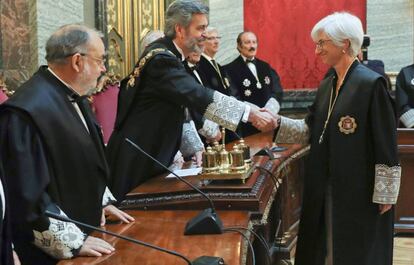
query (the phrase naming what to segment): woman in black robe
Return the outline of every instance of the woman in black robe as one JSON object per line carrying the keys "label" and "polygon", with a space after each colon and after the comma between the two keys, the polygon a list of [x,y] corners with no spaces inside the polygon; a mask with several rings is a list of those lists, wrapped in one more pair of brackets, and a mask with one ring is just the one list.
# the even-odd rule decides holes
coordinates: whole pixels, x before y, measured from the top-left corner
{"label": "woman in black robe", "polygon": [[305,120],[294,120],[282,117],[278,120],[279,126],[275,141],[289,143],[295,142],[310,143],[310,148],[304,186],[304,196],[295,263],[301,265],[391,265],[393,246],[393,206],[396,202],[400,183],[401,168],[398,164],[396,138],[396,119],[391,99],[386,88],[386,82],[383,77],[360,64],[356,57],[360,49],[363,38],[362,24],[358,18],[348,13],[335,13],[324,18],[314,26],[311,35],[316,45],[315,53],[326,64],[335,69],[335,74],[324,79],[321,83],[314,103],[309,109],[309,113]]}

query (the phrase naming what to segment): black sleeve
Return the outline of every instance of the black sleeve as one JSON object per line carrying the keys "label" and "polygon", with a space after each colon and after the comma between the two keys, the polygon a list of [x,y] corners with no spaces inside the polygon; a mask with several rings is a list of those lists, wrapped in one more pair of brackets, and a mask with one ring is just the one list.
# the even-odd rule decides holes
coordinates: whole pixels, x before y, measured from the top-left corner
{"label": "black sleeve", "polygon": [[271,91],[272,97],[273,97],[281,104],[283,97],[283,89],[280,82],[280,78],[276,71],[272,68],[271,69],[271,76],[273,85],[272,88],[272,93]]}
{"label": "black sleeve", "polygon": [[403,69],[401,70],[396,79],[396,97],[397,109],[398,117],[399,117],[403,114],[408,111],[412,108],[410,104],[409,99],[407,93],[406,80]]}

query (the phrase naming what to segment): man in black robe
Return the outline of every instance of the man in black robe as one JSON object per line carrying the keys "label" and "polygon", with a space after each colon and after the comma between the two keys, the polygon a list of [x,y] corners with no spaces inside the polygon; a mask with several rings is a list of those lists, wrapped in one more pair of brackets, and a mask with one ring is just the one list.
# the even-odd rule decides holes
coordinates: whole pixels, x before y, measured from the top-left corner
{"label": "man in black robe", "polygon": [[401,122],[406,128],[410,128],[414,127],[414,63],[401,69],[397,77],[396,82],[396,99],[398,114],[399,118]]}
{"label": "man in black robe", "polygon": [[107,155],[111,170],[111,190],[117,198],[121,198],[128,192],[149,178],[161,174],[164,170],[126,142],[125,137],[130,139],[165,165],[170,165],[180,145],[185,107],[196,110],[206,118],[229,129],[235,130],[241,121],[248,122],[267,123],[271,120],[268,114],[255,109],[251,109],[248,105],[215,91],[203,87],[186,71],[182,63],[191,52],[198,52],[202,49],[207,22],[208,7],[198,1],[178,0],[170,5],[166,13],[165,30],[166,37],[154,42],[145,50],[134,71],[121,84],[115,128],[107,148]]}
{"label": "man in black robe", "polygon": [[[229,74],[231,86],[235,88],[237,91],[238,98],[243,101],[249,102],[260,108],[266,108],[272,110],[273,115],[279,111],[283,93],[278,74],[269,64],[257,58],[256,57],[258,43],[256,35],[252,32],[247,31],[239,34],[237,38],[237,48],[240,53],[240,56],[230,63],[224,66],[225,71]],[[243,124],[241,128],[241,134],[244,137],[260,132],[260,131],[249,124]]]}
{"label": "man in black robe", "polygon": [[78,255],[85,256],[99,256],[115,251],[110,244],[101,239],[86,235],[91,231],[86,231],[72,223],[64,222],[45,216],[46,210],[72,218],[91,225],[99,225],[103,211],[102,205],[107,203],[111,196],[109,191],[106,187],[109,176],[109,171],[104,154],[104,148],[99,126],[95,120],[85,96],[92,88],[96,87],[97,79],[105,70],[104,61],[105,50],[100,33],[86,27],[77,25],[68,25],[60,28],[50,37],[46,45],[46,58],[49,66],[43,66],[26,82],[21,86],[13,96],[0,106],[0,134],[1,158],[7,190],[11,225],[14,246],[23,264],[56,264],[59,259],[67,259]]}
{"label": "man in black robe", "polygon": [[237,89],[231,89],[230,85],[229,78],[221,65],[217,62],[216,55],[219,49],[220,45],[220,40],[221,38],[218,34],[218,30],[212,27],[208,27],[206,31],[206,35],[205,48],[200,59],[199,65],[199,69],[201,73],[205,76],[205,83],[204,85],[229,96],[233,96],[237,97]]}

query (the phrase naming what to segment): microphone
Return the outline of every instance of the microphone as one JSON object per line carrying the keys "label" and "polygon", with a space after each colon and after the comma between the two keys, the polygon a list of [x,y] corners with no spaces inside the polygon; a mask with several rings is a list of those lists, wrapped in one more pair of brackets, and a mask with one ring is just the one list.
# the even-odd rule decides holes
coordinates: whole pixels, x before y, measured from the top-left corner
{"label": "microphone", "polygon": [[128,237],[109,231],[78,221],[72,219],[68,217],[58,214],[52,212],[46,209],[45,215],[52,218],[65,222],[70,222],[82,227],[92,230],[96,231],[116,237],[136,244],[158,250],[165,253],[178,257],[184,260],[189,265],[224,265],[224,261],[222,258],[214,257],[203,256],[198,258],[193,261],[191,261],[183,255],[174,251],[169,250],[164,248],[153,245],[139,240]]}
{"label": "microphone", "polygon": [[140,147],[128,138],[125,138],[126,141],[143,154],[159,165],[168,172],[175,176],[179,180],[183,182],[197,192],[203,196],[210,203],[210,208],[205,209],[198,215],[192,219],[187,223],[185,228],[184,235],[192,235],[215,234],[222,234],[223,230],[223,225],[221,220],[217,214],[214,205],[213,201],[205,193],[195,186],[183,178],[179,176],[169,169],[164,165],[156,159],[146,152]]}

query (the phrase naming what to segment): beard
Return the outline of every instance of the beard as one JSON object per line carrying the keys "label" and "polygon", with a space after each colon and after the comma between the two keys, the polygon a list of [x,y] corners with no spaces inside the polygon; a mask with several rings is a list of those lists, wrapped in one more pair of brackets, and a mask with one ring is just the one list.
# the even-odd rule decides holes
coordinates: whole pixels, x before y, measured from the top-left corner
{"label": "beard", "polygon": [[194,52],[200,54],[204,51],[204,46],[200,46],[199,43],[200,43],[205,39],[201,38],[200,40],[196,38],[190,38],[186,40],[184,44],[185,46],[190,52]]}

